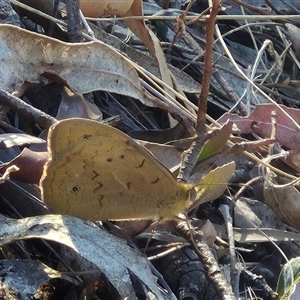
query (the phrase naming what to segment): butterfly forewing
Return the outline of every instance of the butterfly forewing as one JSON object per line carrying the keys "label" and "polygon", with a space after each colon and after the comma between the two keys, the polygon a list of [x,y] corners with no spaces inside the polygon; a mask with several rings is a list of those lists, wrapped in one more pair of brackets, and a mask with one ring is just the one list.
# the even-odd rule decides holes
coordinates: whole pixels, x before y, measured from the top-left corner
{"label": "butterfly forewing", "polygon": [[[188,204],[188,192],[185,186],[178,185],[173,175],[156,160],[150,153],[128,136],[118,130],[100,123],[87,120],[80,120],[81,127],[77,126],[79,119],[71,119],[60,122],[52,129],[50,137],[50,159],[45,168],[42,184],[43,200],[57,212],[76,216],[85,219],[95,220],[120,219],[124,220],[129,219],[171,218],[181,212]],[[66,148],[56,147],[62,138],[61,134],[70,134]],[[60,129],[66,125],[68,129]],[[61,149],[58,154],[56,148]],[[93,130],[93,126],[98,128]],[[73,130],[78,131],[73,134]],[[77,133],[81,130],[81,135]]]}

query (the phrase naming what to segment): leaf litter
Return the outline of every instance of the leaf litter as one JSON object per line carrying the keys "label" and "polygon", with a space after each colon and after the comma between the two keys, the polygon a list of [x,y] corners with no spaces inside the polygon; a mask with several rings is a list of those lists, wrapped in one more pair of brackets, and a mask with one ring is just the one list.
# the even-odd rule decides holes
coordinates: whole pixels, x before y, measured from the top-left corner
{"label": "leaf litter", "polygon": [[[233,124],[232,131],[220,132],[221,136],[208,141],[208,146],[202,150],[203,159],[199,161],[194,176],[199,177],[209,173],[210,168],[223,171],[229,178],[233,171],[227,167],[229,161],[235,161],[237,175],[242,165],[252,180],[245,182],[240,175],[239,187],[230,184],[222,200],[227,201],[235,192],[244,196],[231,204],[234,221],[234,239],[242,245],[236,243],[236,249],[245,260],[250,255],[252,260],[261,261],[267,256],[277,260],[278,268],[287,261],[299,256],[299,249],[291,241],[299,241],[298,207],[299,195],[297,184],[289,185],[291,180],[297,179],[299,168],[297,157],[298,145],[298,63],[297,25],[289,15],[297,15],[297,1],[273,1],[264,8],[266,1],[257,1],[255,6],[248,1],[230,1],[230,8],[224,0],[225,12],[218,21],[217,41],[212,54],[214,71],[219,76],[214,76],[210,88],[208,115],[223,125],[229,120]],[[61,102],[57,118],[81,117],[95,119],[114,117],[118,111],[124,111],[118,126],[128,133],[137,127],[143,129],[155,129],[166,128],[176,120],[183,121],[185,132],[193,133],[192,128],[196,120],[193,112],[196,108],[191,102],[186,109],[176,104],[177,109],[172,111],[172,116],[158,111],[170,109],[168,105],[153,101],[142,80],[156,81],[157,98],[174,96],[174,91],[158,88],[162,83],[146,72],[150,70],[159,78],[155,58],[145,56],[137,38],[132,35],[130,46],[124,44],[126,30],[110,29],[108,24],[104,31],[91,24],[96,36],[106,37],[102,42],[87,42],[76,45],[64,42],[65,34],[61,29],[63,24],[56,22],[52,32],[56,39],[7,25],[0,25],[1,89],[19,96],[29,104],[33,101],[34,89],[38,90],[54,81],[67,87],[75,94],[76,102],[68,99]],[[26,268],[36,263],[34,275],[40,276],[42,268],[47,275],[28,285],[30,290],[24,297],[34,295],[38,289],[52,278],[50,273],[77,286],[78,282],[60,272],[58,265],[48,260],[46,268],[40,264],[46,260],[25,260],[26,254],[37,255],[32,246],[28,248],[28,239],[39,238],[66,246],[74,260],[83,257],[101,270],[120,295],[134,300],[138,289],[133,277],[137,278],[144,294],[148,297],[173,299],[179,294],[176,288],[166,294],[159,286],[147,259],[124,241],[91,224],[71,217],[47,215],[41,217],[33,213],[29,218],[17,220],[2,217],[1,243],[3,253],[12,252],[12,244],[21,254],[2,260],[1,271],[6,270],[11,262],[11,270],[6,272],[6,279],[27,275],[10,272],[24,264]],[[187,25],[182,36],[170,47],[176,33],[173,26],[177,15],[185,9],[179,6],[163,9],[157,3],[153,3],[144,10],[159,35],[163,27],[167,49],[166,57],[174,77],[174,86],[178,99],[196,102],[199,95],[204,63],[205,37],[203,33],[204,24],[202,20]],[[20,168],[21,180],[38,183],[39,176],[30,175],[28,166],[39,166],[33,173],[41,175],[43,162],[39,164],[38,151],[40,140],[35,139],[42,129],[33,126],[33,119],[23,118],[21,108],[18,113],[11,107],[3,119],[10,127],[4,126],[2,158],[10,146],[21,152],[26,144],[32,144],[27,150],[34,154],[24,156],[22,163],[7,159],[2,172],[14,165]],[[216,212],[217,202],[209,202],[220,196],[219,185],[224,178],[220,171],[221,180],[212,183],[208,175],[207,180],[213,195],[197,209],[197,218],[216,219],[213,223],[216,229],[224,222]],[[159,152],[159,160],[170,168],[180,164],[180,156],[185,149],[157,146],[153,144],[150,151]],[[266,275],[262,290],[265,299],[272,294],[268,288],[267,283],[282,296],[292,289],[299,272],[291,260],[296,278],[276,288],[276,284]],[[185,20],[191,20],[205,8],[195,2]],[[237,141],[229,133],[244,138],[240,150],[229,152],[228,147]],[[22,207],[11,207],[6,204],[4,213],[11,216],[22,215]],[[228,235],[221,229],[214,245],[220,249],[221,237],[226,250]],[[42,15],[35,12],[32,17],[37,24],[48,24]],[[270,139],[269,144],[254,147],[249,145],[262,139]],[[254,160],[240,154],[250,149],[258,158]],[[12,126],[26,131],[27,136],[11,131]],[[278,258],[276,252],[278,248],[271,241],[279,243],[280,250],[286,253]],[[270,242],[269,248],[264,247],[260,253],[257,243]],[[8,283],[12,293],[21,291],[20,287]],[[222,49],[220,33],[224,35],[228,47]],[[272,42],[268,49],[260,50],[266,39]],[[21,24],[17,15],[11,13],[12,23]],[[248,83],[239,75],[236,64],[248,78]],[[257,263],[256,274],[266,274],[261,266]],[[277,271],[271,275],[282,283],[282,276]],[[272,17],[281,16],[285,24],[278,24]],[[156,21],[150,19],[153,14],[166,17]],[[272,163],[262,172],[258,165],[267,163]],[[267,12],[270,16],[267,22],[259,18]],[[93,101],[86,101],[82,94],[89,93]],[[45,98],[48,109],[53,104],[51,98]],[[245,278],[241,271],[241,278],[247,286],[252,286]],[[1,194],[5,194],[6,181],[0,188]],[[121,54],[131,52],[127,55],[133,59],[132,63]],[[230,26],[222,17],[232,18]],[[7,173],[12,180],[18,172]],[[159,64],[166,66],[160,55]],[[117,20],[117,28],[125,28]],[[23,193],[30,187],[22,185]],[[160,277],[161,285],[168,289]],[[28,196],[35,202],[33,193]],[[59,17],[64,10],[60,6]],[[216,123],[210,128],[219,128]],[[46,33],[49,28],[41,27]],[[222,184],[227,187],[227,179]],[[41,161],[48,160],[46,155]],[[218,143],[222,139],[222,148]]]}

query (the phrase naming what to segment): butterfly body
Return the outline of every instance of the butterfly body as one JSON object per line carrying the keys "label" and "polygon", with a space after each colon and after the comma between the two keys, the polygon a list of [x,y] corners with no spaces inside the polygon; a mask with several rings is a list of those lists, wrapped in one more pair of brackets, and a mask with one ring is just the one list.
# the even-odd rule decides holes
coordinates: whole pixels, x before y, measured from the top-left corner
{"label": "butterfly body", "polygon": [[192,187],[187,184],[178,183],[171,173],[164,167],[145,149],[124,133],[116,129],[101,123],[89,120],[73,118],[61,121],[52,126],[49,133],[48,146],[50,158],[44,169],[44,173],[41,183],[43,201],[58,213],[71,215],[88,220],[123,220],[146,219],[172,219],[187,208],[190,204],[189,197],[189,192]]}

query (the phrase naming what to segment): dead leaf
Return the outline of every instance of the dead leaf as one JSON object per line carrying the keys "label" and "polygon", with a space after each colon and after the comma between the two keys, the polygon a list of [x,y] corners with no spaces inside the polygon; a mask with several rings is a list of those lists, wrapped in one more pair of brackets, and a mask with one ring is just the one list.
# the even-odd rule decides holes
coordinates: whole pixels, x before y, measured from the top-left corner
{"label": "dead leaf", "polygon": [[297,172],[300,173],[300,149],[298,150],[292,150],[288,151],[289,155],[284,159],[284,163],[285,163],[291,167]]}
{"label": "dead leaf", "polygon": [[[158,69],[155,57],[152,57],[145,53],[138,51],[115,36],[108,33],[100,29],[93,24],[89,24],[95,35],[99,39],[103,42],[113,47],[121,52],[127,56],[133,61],[157,77],[160,77],[160,73]],[[168,68],[176,79],[177,82],[182,89],[185,93],[196,94],[200,94],[201,87],[200,83],[195,80],[189,75],[183,71],[169,64],[168,63]]]}
{"label": "dead leaf", "polygon": [[181,162],[181,156],[184,149],[175,146],[159,144],[157,143],[153,143],[142,141],[141,142],[141,143],[146,149],[150,151],[157,160],[167,168],[171,170],[176,167],[176,169]]}
{"label": "dead leaf", "polygon": [[294,48],[296,52],[298,57],[300,57],[300,45],[299,41],[300,29],[296,26],[292,24],[288,23],[286,23],[285,26],[287,28],[290,38],[290,39],[292,42],[293,48]]}
{"label": "dead leaf", "polygon": [[[276,112],[277,120],[276,140],[281,144],[291,149],[300,149],[300,133],[293,122],[274,104],[258,104],[253,112],[249,116],[245,117],[241,117],[235,114],[226,113],[217,121],[221,124],[223,124],[229,120],[233,122],[233,132],[239,134],[244,134],[255,133],[264,138],[269,138],[271,133],[272,126],[271,121],[271,111]],[[300,113],[299,109],[289,108],[283,105],[279,106],[288,113],[296,122],[296,123],[300,124]]]}
{"label": "dead leaf", "polygon": [[134,0],[124,0],[120,1],[112,0],[95,0],[80,0],[80,8],[85,16],[94,17],[113,15],[117,15],[121,16],[126,14],[126,13],[134,3]]}
{"label": "dead leaf", "polygon": [[48,152],[36,152],[31,150],[25,147],[22,152],[12,160],[6,164],[2,164],[0,171],[3,174],[9,168],[14,165],[18,167],[19,170],[10,174],[10,179],[16,180],[27,183],[38,184],[40,180],[41,176],[43,172],[43,168],[48,159]]}
{"label": "dead leaf", "polygon": [[73,250],[74,256],[78,255],[88,260],[99,268],[121,295],[121,297],[127,297],[130,299],[137,299],[132,285],[131,278],[132,275],[136,276],[144,287],[150,291],[159,299],[165,299],[162,293],[157,286],[157,278],[152,274],[149,261],[140,253],[127,245],[126,241],[120,239],[92,224],[73,217],[56,215],[48,215],[35,217],[31,217],[17,220],[4,217],[0,215],[0,246],[19,240],[34,238],[40,238],[57,242],[66,246]]}
{"label": "dead leaf", "polygon": [[60,120],[75,117],[81,118],[85,118],[98,121],[102,120],[102,113],[95,104],[86,101],[81,94],[75,94],[67,88],[65,87],[62,94],[62,98],[56,118],[58,120]]}
{"label": "dead leaf", "polygon": [[208,220],[203,221],[201,220],[194,220],[192,223],[193,227],[197,230],[195,231],[201,231],[205,240],[209,247],[212,247],[215,241],[217,236],[217,232],[213,224]]}
{"label": "dead leaf", "polygon": [[[142,0],[105,1],[85,0],[80,0],[80,7],[84,16],[91,17],[96,17],[108,15],[117,15],[126,17],[135,16],[143,16],[142,4]],[[124,22],[133,33],[137,35],[146,46],[150,52],[157,60],[162,80],[171,87],[173,87],[173,84],[169,69],[168,69],[166,61],[158,39],[150,29],[146,25],[144,20],[140,19],[131,18],[129,19],[125,19]]]}
{"label": "dead leaf", "polygon": [[194,201],[193,205],[189,209],[189,211],[193,210],[193,209],[201,204],[214,200],[218,198],[223,194],[227,187],[229,181],[232,175],[235,170],[235,162],[231,162],[216,168],[208,173],[204,178],[199,181],[193,189],[195,194],[191,196],[193,201]]}
{"label": "dead leaf", "polygon": [[250,199],[242,197],[236,201],[234,209],[234,223],[236,227],[245,228],[253,228],[254,226],[266,228],[286,229],[282,222],[272,209],[265,204],[259,201]]}
{"label": "dead leaf", "polygon": [[300,220],[299,216],[300,208],[300,193],[296,188],[292,186],[284,188],[280,187],[276,188],[269,185],[267,181],[265,181],[264,188],[264,194],[265,202],[276,214],[283,222],[299,230],[300,228]]}
{"label": "dead leaf", "polygon": [[25,81],[32,82],[40,82],[40,75],[47,76],[69,87],[73,92],[82,93],[86,93],[97,90],[101,90],[120,94],[138,99],[144,103],[149,102],[144,95],[144,91],[140,83],[140,80],[133,66],[120,54],[111,47],[99,42],[77,43],[79,44],[66,43],[44,35],[35,33],[10,25],[0,25],[0,55],[1,59],[0,80],[0,87],[9,92],[19,90],[21,86]]}
{"label": "dead leaf", "polygon": [[[98,17],[112,15],[125,16],[143,16],[142,4],[142,0],[125,0],[121,1],[101,0],[97,1],[93,0],[80,0],[80,8],[84,16],[89,17]],[[144,20],[131,18],[123,21],[133,33],[137,35],[146,46],[157,61],[162,80],[171,87],[173,87],[173,83],[169,69],[168,69],[166,61],[158,39],[146,25]],[[42,5],[34,0],[23,0],[24,3],[43,11],[47,10],[48,14],[52,15],[53,9],[53,1],[46,1],[48,5]]]}
{"label": "dead leaf", "polygon": [[26,134],[18,133],[6,133],[4,134],[0,134],[0,149],[5,149],[10,148],[16,146],[22,146],[30,144],[41,144],[46,142],[43,139]]}

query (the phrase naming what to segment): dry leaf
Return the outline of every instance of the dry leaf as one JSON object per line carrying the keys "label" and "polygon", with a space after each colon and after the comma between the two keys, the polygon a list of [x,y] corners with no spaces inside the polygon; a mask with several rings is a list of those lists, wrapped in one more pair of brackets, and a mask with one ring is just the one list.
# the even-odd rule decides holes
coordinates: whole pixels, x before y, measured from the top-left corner
{"label": "dry leaf", "polygon": [[234,223],[236,227],[245,228],[251,228],[255,226],[260,227],[267,228],[286,229],[282,222],[272,209],[265,204],[261,202],[256,200],[252,200],[244,197],[237,200],[234,209]]}
{"label": "dry leaf", "polygon": [[26,134],[18,133],[6,133],[4,134],[0,134],[0,149],[5,149],[16,146],[22,146],[30,144],[41,144],[46,142],[43,139],[36,137]]}
{"label": "dry leaf", "polygon": [[145,97],[140,81],[136,71],[128,61],[120,54],[112,48],[100,42],[93,42],[73,44],[64,42],[35,33],[10,25],[0,25],[0,55],[1,59],[0,80],[0,87],[10,92],[20,89],[21,85],[26,81],[31,82],[40,82],[40,75],[47,76],[68,86],[73,92],[82,93],[86,93],[97,90],[102,90],[120,94],[138,99],[145,103],[149,102]]}
{"label": "dry leaf", "polygon": [[194,188],[195,195],[193,195],[194,204],[189,208],[189,212],[190,211],[201,204],[211,201],[215,200],[223,194],[227,187],[229,181],[232,175],[235,170],[235,162],[231,162],[216,168],[208,173],[205,177],[198,182]]}
{"label": "dry leaf", "polygon": [[32,217],[17,220],[4,217],[0,215],[0,246],[19,240],[34,238],[40,238],[57,242],[66,246],[73,250],[74,256],[78,255],[88,260],[99,268],[106,276],[122,297],[130,299],[137,299],[131,281],[131,276],[136,276],[144,288],[152,292],[157,299],[165,299],[162,293],[157,286],[156,277],[152,274],[150,264],[146,258],[133,248],[128,246],[125,241],[120,239],[92,224],[73,217],[56,215],[51,215]]}
{"label": "dry leaf", "polygon": [[299,216],[300,208],[300,193],[296,188],[292,186],[285,188],[280,187],[276,188],[269,185],[267,180],[264,185],[264,192],[265,202],[276,214],[283,222],[299,230],[300,228],[300,220]]}
{"label": "dry leaf", "polygon": [[[255,109],[249,116],[245,117],[241,117],[235,114],[226,113],[217,121],[221,124],[223,124],[229,120],[233,122],[233,132],[239,134],[246,134],[254,132],[259,135],[263,138],[269,138],[271,133],[272,128],[271,119],[271,113],[272,111],[276,112],[277,120],[276,135],[276,139],[280,144],[285,146],[291,149],[300,149],[300,134],[294,123],[279,109],[277,105],[271,104],[260,104],[256,105]],[[299,109],[289,108],[283,105],[278,105],[299,124],[300,122],[300,113]]]}
{"label": "dry leaf", "polygon": [[102,113],[96,105],[92,103],[86,101],[81,94],[76,94],[72,93],[69,89],[65,87],[62,94],[62,98],[56,118],[58,120],[60,120],[75,117],[81,118],[85,118],[98,121],[102,120]]}
{"label": "dry leaf", "polygon": [[40,180],[41,176],[43,172],[43,168],[48,159],[48,152],[36,152],[31,150],[27,148],[24,148],[21,153],[12,160],[5,164],[1,165],[0,172],[3,174],[9,168],[14,165],[18,167],[19,170],[10,174],[11,179],[33,184],[38,184]]}
{"label": "dry leaf", "polygon": [[134,2],[134,0],[97,0],[80,0],[80,8],[85,16],[91,17],[95,17],[113,15],[117,15],[122,16],[126,14],[126,13],[130,8]]}
{"label": "dry leaf", "polygon": [[300,46],[299,39],[300,29],[296,26],[292,24],[288,23],[286,23],[285,26],[287,28],[290,38],[290,39],[292,42],[292,44],[296,52],[298,57],[300,57]]}
{"label": "dry leaf", "polygon": [[156,159],[168,169],[171,170],[175,167],[177,168],[178,166],[181,162],[181,156],[184,149],[174,146],[148,142],[142,141],[141,142],[141,143],[147,150],[151,152]]}
{"label": "dry leaf", "polygon": [[[80,8],[84,16],[89,17],[98,17],[112,15],[125,16],[143,16],[142,4],[142,0],[124,0],[120,1],[112,0],[101,0],[97,1],[93,0],[80,0]],[[146,46],[157,61],[162,80],[171,87],[173,87],[173,82],[162,50],[158,39],[146,25],[144,20],[131,18],[123,21],[133,33],[137,35]],[[45,5],[40,4],[39,1],[31,0],[23,0],[23,2],[35,8],[45,11],[52,16],[53,8],[53,0],[47,0]]]}

